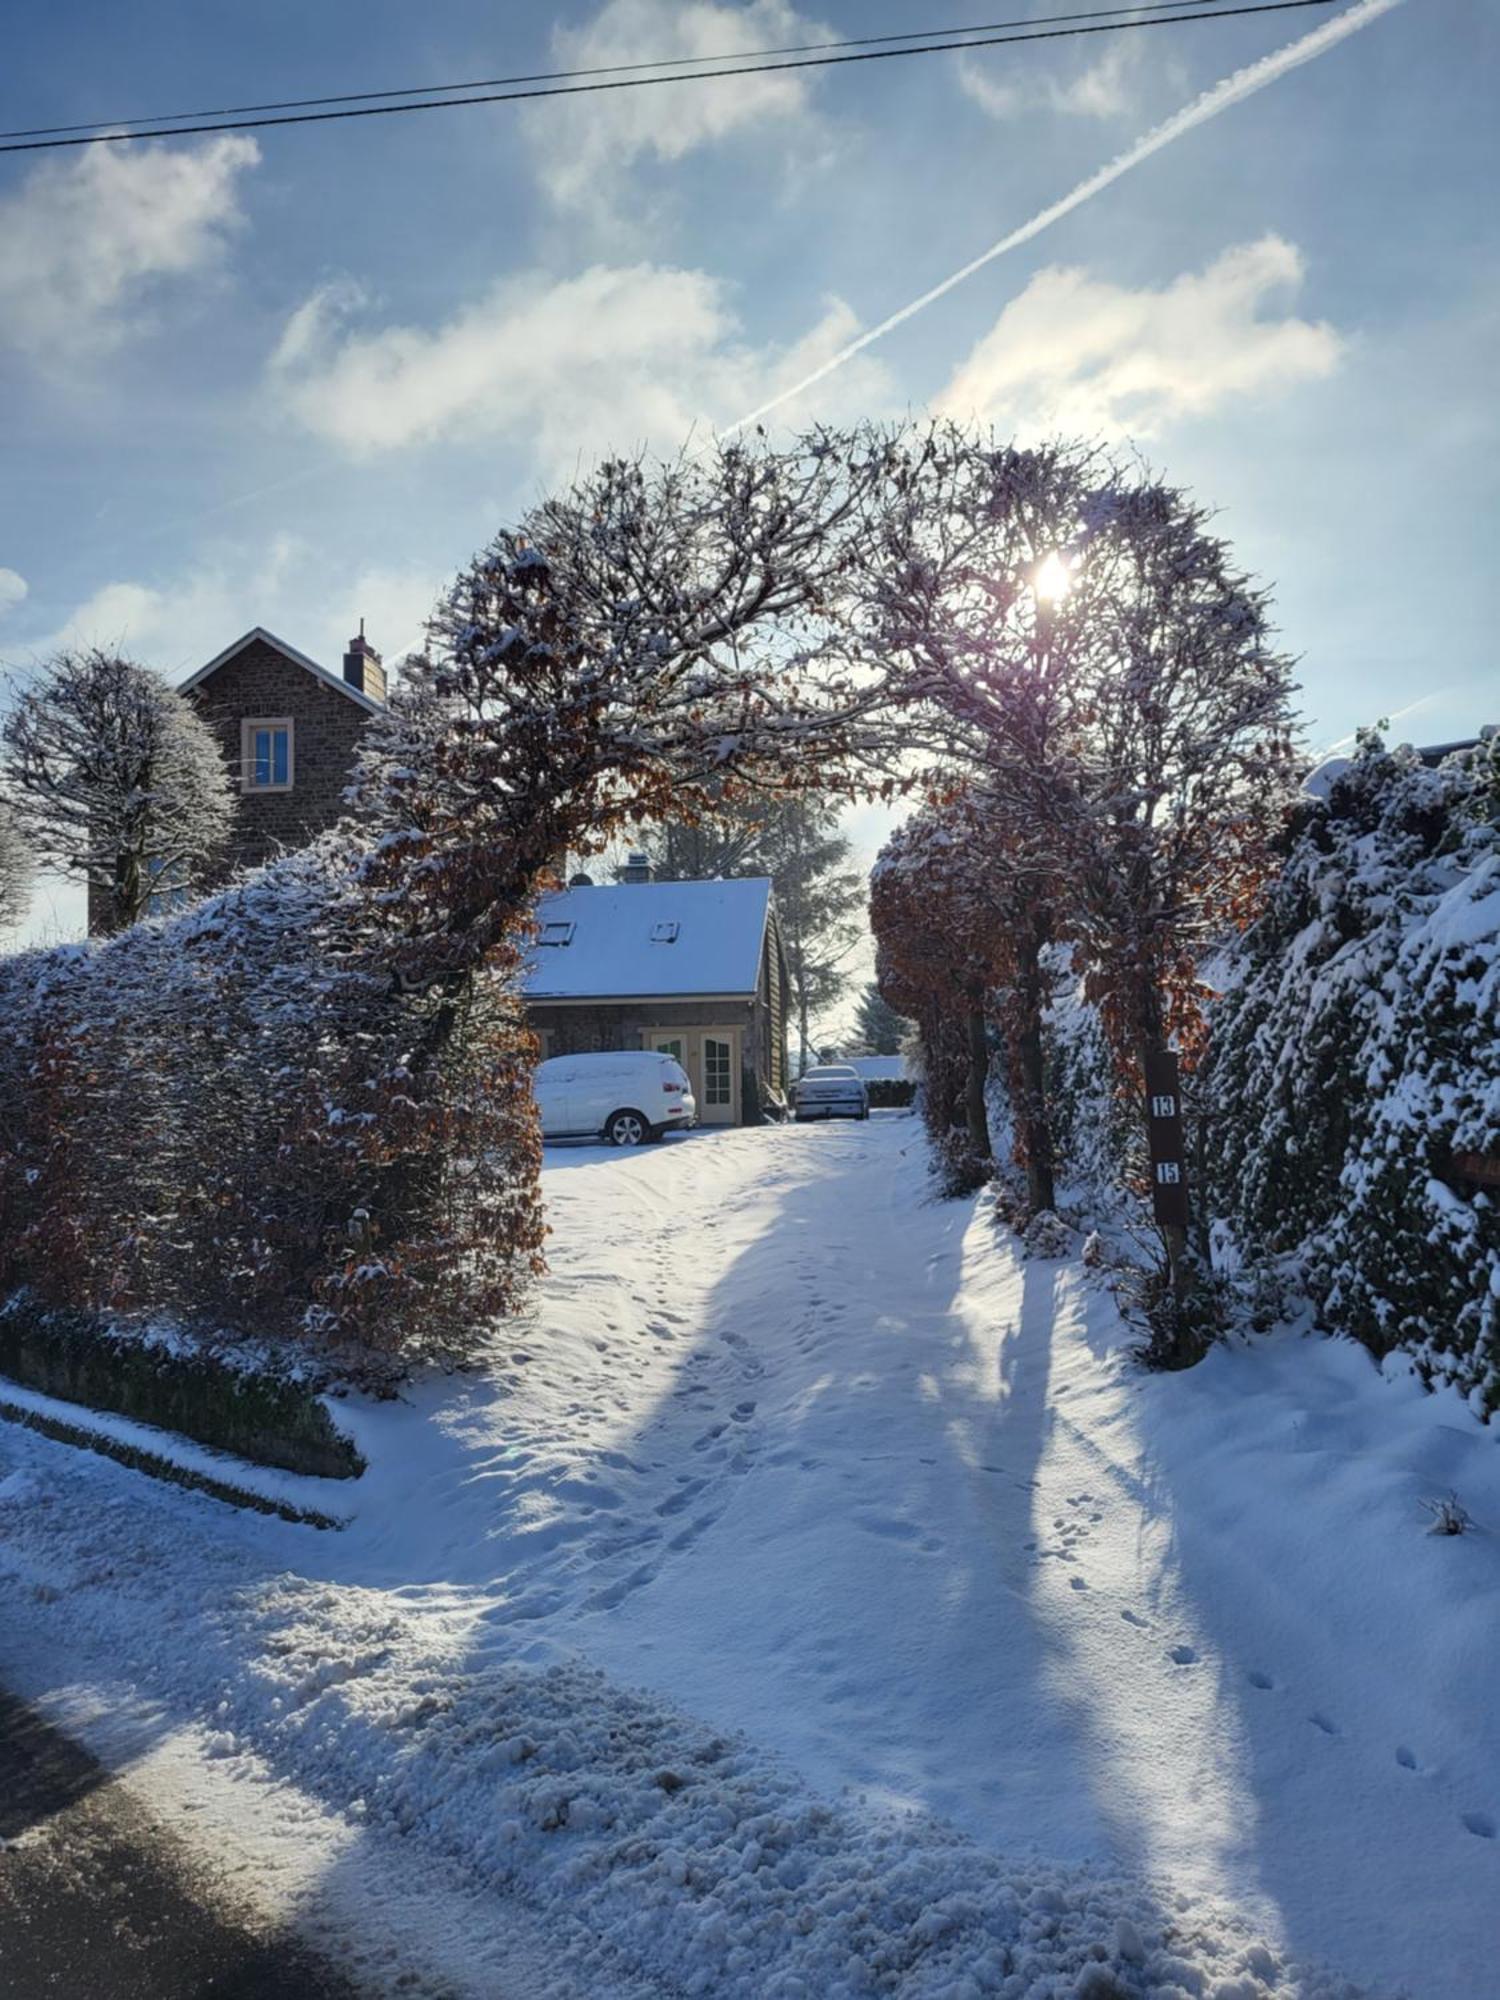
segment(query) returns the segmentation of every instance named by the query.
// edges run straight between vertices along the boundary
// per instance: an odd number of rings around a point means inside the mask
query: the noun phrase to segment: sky
[[[256,623],[334,664],[359,619],[389,659],[414,644],[443,583],[506,522],[605,450],[673,450],[773,398],[1063,196],[1221,79],[1316,30],[1330,12],[1309,10],[827,69],[327,125],[0,157],[0,666],[21,677],[66,642],[103,642],[182,679]],[[1500,718],[1500,673],[1490,620],[1500,428],[1492,382],[1500,332],[1500,147],[1492,105],[1500,22],[1483,0],[1401,0],[1319,55],[1179,136],[779,407],[776,424],[945,412],[1027,438],[1061,430],[1130,444],[1219,511],[1218,528],[1274,594],[1283,642],[1299,658],[1308,744],[1325,746],[1386,715],[1397,738],[1440,742]],[[0,81],[0,127],[13,129],[1015,18],[1052,8],[909,0],[610,0],[552,5],[263,0],[254,9],[19,0]],[[77,928],[82,899],[48,883],[29,922],[37,937]],[[871,809],[849,825],[866,862],[888,823]]]

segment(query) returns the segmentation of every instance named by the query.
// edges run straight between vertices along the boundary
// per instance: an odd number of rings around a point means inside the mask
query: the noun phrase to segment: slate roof
[[[536,914],[545,939],[550,925],[557,941],[533,946],[524,991],[531,1000],[583,1000],[715,996],[752,998],[757,989],[772,886],[768,877],[716,880],[666,881],[572,888],[540,898]]]

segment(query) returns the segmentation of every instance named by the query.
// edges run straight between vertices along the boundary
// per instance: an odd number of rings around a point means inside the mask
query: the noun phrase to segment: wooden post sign
[[[1182,1118],[1177,1054],[1169,1049],[1147,1053],[1144,1064],[1147,1099],[1148,1145],[1153,1187],[1153,1215],[1158,1223],[1187,1228],[1189,1217],[1186,1152]]]

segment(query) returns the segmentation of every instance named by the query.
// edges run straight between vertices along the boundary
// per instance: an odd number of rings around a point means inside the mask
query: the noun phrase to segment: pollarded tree
[[[32,861],[14,813],[0,800],[0,934],[22,923],[30,904]]]
[[[1090,501],[1072,558],[1087,583],[1096,642],[1082,663],[1080,691],[1090,722],[1080,742],[1075,825],[1081,955],[1124,1085],[1139,1098],[1144,1058],[1175,1043],[1190,1069],[1203,1045],[1205,993],[1197,971],[1203,952],[1251,919],[1274,864],[1274,845],[1292,801],[1292,664],[1273,642],[1267,598],[1234,562],[1226,544],[1209,532],[1207,512],[1179,491],[1147,480],[1115,480]],[[1207,1337],[1184,1230],[1164,1225],[1172,1304],[1159,1340],[1159,1357],[1170,1366],[1198,1359]]]
[[[1206,944],[1253,911],[1289,794],[1291,669],[1271,641],[1266,598],[1240,571],[1193,501],[1090,448],[1062,443],[1019,452],[938,425],[909,452],[868,558],[864,602],[870,656],[883,658],[892,695],[912,702],[924,732],[1027,828],[1032,852],[1062,886],[1090,996],[1099,1002],[1122,1089],[1140,1102],[1142,1056],[1176,1042],[1190,1063],[1203,1034],[1198,959]],[[1202,1350],[1190,1304],[1195,1285],[1184,1232],[1162,1231],[1171,1281],[1163,1359],[1186,1361]]]
[[[961,1193],[978,1184],[988,1171],[991,1149],[985,1098],[989,1061],[984,999],[990,974],[990,937],[967,937],[952,902],[945,871],[933,866],[943,836],[932,815],[915,815],[892,833],[878,856],[870,877],[870,918],[876,942],[877,985],[884,999],[916,1025],[922,1072],[921,1110],[946,1188]]]
[[[951,1058],[953,1021],[962,1021],[967,1054],[964,1099],[970,1154],[978,1162],[991,1147],[983,1096],[989,1063],[988,1024],[1000,1030],[1014,1120],[1016,1160],[1026,1173],[1028,1204],[1033,1213],[1054,1207],[1054,1144],[1046,1094],[1042,1042],[1045,984],[1039,954],[1066,925],[1058,885],[1044,848],[1032,844],[1027,826],[1012,814],[1004,801],[966,788],[954,790],[902,826],[883,850],[872,878],[872,923],[876,932],[881,990],[895,1006],[911,1000],[929,1068]]]
[[[142,918],[162,883],[186,887],[224,843],[230,829],[234,799],[217,739],[189,703],[156,672],[112,653],[92,648],[60,652],[45,668],[38,683],[20,693],[0,732],[5,790],[39,862],[85,877],[101,930],[118,931]]]

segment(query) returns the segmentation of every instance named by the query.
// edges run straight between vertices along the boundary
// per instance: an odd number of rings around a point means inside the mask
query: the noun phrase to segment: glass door
[[[702,1064],[703,1088],[699,1108],[700,1121],[706,1124],[729,1124],[735,1122],[737,1087],[735,1039],[732,1034],[704,1033],[702,1040]]]

